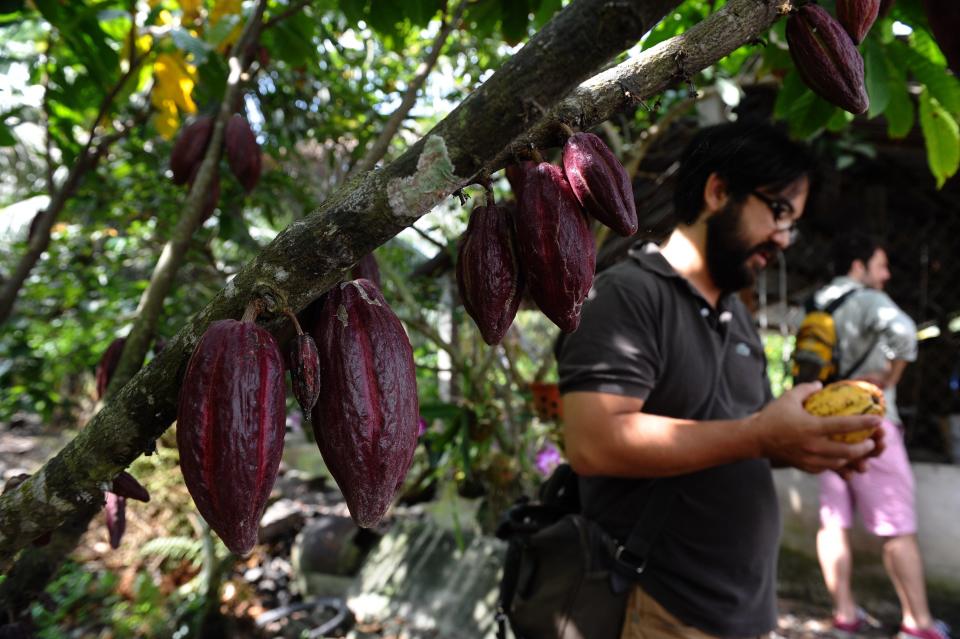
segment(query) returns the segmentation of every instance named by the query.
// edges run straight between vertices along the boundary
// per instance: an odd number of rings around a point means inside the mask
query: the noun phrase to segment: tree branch
[[[263,23],[262,31],[272,28],[278,23],[289,18],[298,13],[303,9],[312,4],[312,0],[301,0],[301,1],[291,6],[276,16],[272,16]]]
[[[551,110],[512,145],[485,166],[491,174],[525,153],[530,147],[543,148],[559,146],[564,140],[560,124],[585,130],[609,117],[616,112],[659,93],[679,82],[687,82],[697,73],[746,43],[751,42],[766,31],[773,22],[791,9],[791,1],[771,2],[764,0],[731,0],[725,6],[685,32],[661,43],[585,82]]]
[[[414,77],[411,81],[403,97],[400,105],[391,115],[380,134],[364,155],[351,170],[347,179],[372,169],[386,153],[392,140],[415,103],[418,93],[436,64],[449,34],[459,25],[469,0],[461,0],[450,19],[445,16],[440,28],[433,41],[428,55],[420,65]]]
[[[245,267],[207,306],[192,317],[154,360],[125,385],[72,441],[28,480],[0,499],[0,556],[14,552],[43,532],[59,525],[82,505],[100,500],[109,480],[151,446],[175,418],[180,381],[190,355],[210,321],[239,316],[252,294],[267,292],[297,312],[345,276],[355,262],[411,224],[447,196],[474,180],[496,155],[530,126],[518,103],[551,106],[613,56],[626,49],[677,4],[680,0],[654,0],[612,3],[607,0],[576,0],[559,14],[425,137],[391,164],[347,182],[316,211],[285,229]],[[764,0],[733,0],[713,16],[727,16],[710,37],[725,41],[730,50],[754,37],[741,26],[750,22],[759,33],[777,16]],[[658,65],[677,65],[672,59],[647,59],[647,66],[635,69],[640,77],[629,80],[642,88],[645,74],[657,74]],[[591,109],[592,124],[610,116],[617,101],[604,101],[607,111]],[[738,7],[743,14],[738,22],[729,20],[729,7]],[[270,327],[277,331],[284,324],[280,320]]]

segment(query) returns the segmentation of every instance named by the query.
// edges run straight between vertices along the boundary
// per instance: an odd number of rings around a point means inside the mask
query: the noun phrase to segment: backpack
[[[846,371],[842,373],[839,369],[840,354],[835,322],[833,315],[838,308],[854,294],[862,289],[857,287],[847,291],[821,308],[817,307],[813,297],[806,304],[807,312],[798,331],[793,355],[792,374],[796,384],[820,380],[824,385],[842,379],[861,366],[872,350],[872,346]]]
[[[620,639],[629,592],[635,579],[646,568],[646,559],[668,514],[674,490],[660,481],[634,530],[622,544],[610,536],[596,523],[580,514],[577,476],[568,464],[562,464],[541,488],[538,500],[521,499],[505,514],[495,534],[508,543],[497,611],[498,639],[507,639],[506,621],[517,639],[581,639],[586,636],[598,639]]]

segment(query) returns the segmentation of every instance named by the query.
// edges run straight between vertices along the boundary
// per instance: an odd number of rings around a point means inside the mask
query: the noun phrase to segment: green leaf
[[[428,26],[431,20],[441,8],[441,4],[436,0],[416,0],[409,3],[407,18],[414,26],[422,28]]]
[[[562,0],[540,0],[539,5],[536,9],[533,20],[534,27],[538,29],[547,23],[562,7]]]
[[[511,45],[516,45],[527,37],[527,28],[529,17],[529,8],[527,0],[501,0],[502,24],[502,32],[506,42]]]
[[[870,103],[867,117],[872,118],[883,112],[887,107],[893,87],[891,87],[892,80],[890,76],[886,56],[883,48],[873,37],[865,40],[864,47],[865,72],[866,86]]]
[[[501,16],[499,0],[481,0],[478,2],[469,4],[466,13],[464,24],[469,25],[473,36],[477,38],[481,38],[489,36],[493,33]]]
[[[915,109],[903,69],[887,56],[886,61],[888,74],[890,81],[888,86],[889,98],[884,114],[887,124],[888,135],[892,138],[897,139],[905,137],[913,128],[915,117]]]
[[[371,27],[380,34],[397,37],[401,34],[397,26],[404,20],[405,16],[404,8],[401,2],[397,0],[372,0],[371,9],[367,19]]]
[[[0,147],[5,147],[14,146],[16,143],[16,139],[9,127],[2,123],[0,123]]]
[[[774,117],[778,119],[788,119],[791,112],[797,108],[797,102],[807,96],[813,96],[803,82],[799,74],[796,70],[791,70],[784,79],[781,89],[778,93],[774,108]]]
[[[913,49],[903,45],[892,49],[899,52],[906,64],[917,80],[926,86],[941,105],[952,114],[960,116],[960,81],[955,77],[944,67],[936,65]]]
[[[278,23],[264,34],[264,42],[272,56],[295,68],[303,66],[309,62],[316,59],[317,49],[314,44],[315,27],[312,21],[301,13]]]
[[[208,32],[209,43],[194,36],[184,28],[176,28],[171,31],[171,37],[174,44],[178,49],[186,53],[193,54],[194,58],[193,63],[199,65],[205,62],[210,51],[224,39],[240,21],[239,16],[225,16]]]
[[[88,7],[82,3],[62,3],[55,0],[35,0],[35,4],[41,13],[60,33],[63,41],[88,71],[93,80],[101,87],[109,87],[119,72],[119,59],[117,53],[107,42],[107,36],[103,31],[98,21],[95,7]]]
[[[919,96],[921,128],[926,142],[928,163],[937,183],[938,189],[942,187],[946,179],[955,175],[960,165],[960,125],[926,88]]]
[[[354,26],[361,21],[366,19],[367,11],[369,0],[341,0],[340,7],[348,21],[350,26]]]
[[[815,95],[806,87],[796,70],[789,73],[784,80],[783,86],[777,97],[774,109],[775,118],[787,120],[792,135],[799,139],[806,139],[811,137],[827,126],[835,115],[836,107]]]
[[[25,0],[0,0],[0,14],[7,14],[21,11],[24,8]]]
[[[218,55],[208,56],[205,62],[197,67],[198,81],[194,90],[194,99],[201,109],[206,105],[218,103],[222,100],[228,74],[228,67],[223,57]]]

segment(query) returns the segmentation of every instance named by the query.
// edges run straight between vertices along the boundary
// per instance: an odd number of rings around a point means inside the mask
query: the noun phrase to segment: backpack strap
[[[845,292],[830,302],[821,310],[832,315],[842,304],[854,294],[862,289],[862,287],[857,286]]]
[[[852,365],[846,371],[841,372],[838,366],[837,375],[837,379],[846,379],[864,363],[876,347],[879,342],[880,337],[878,333],[870,345]],[[864,287],[857,286],[847,291],[829,303],[823,310],[831,315],[849,298],[855,293],[864,290]]]
[[[634,578],[644,572],[652,549],[671,512],[671,506],[676,493],[673,484],[664,478],[653,480],[650,490],[650,497],[644,507],[640,517],[624,541],[618,546],[614,556],[616,569],[621,575]]]

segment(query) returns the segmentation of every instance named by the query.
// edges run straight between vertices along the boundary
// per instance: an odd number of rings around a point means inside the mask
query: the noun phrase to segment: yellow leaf
[[[229,15],[236,15],[240,13],[242,1],[240,0],[216,0],[210,15],[210,20],[212,24],[216,24],[222,17]]]
[[[176,104],[173,100],[164,99],[159,107],[159,112],[154,115],[154,125],[160,135],[165,139],[169,140],[173,138],[179,127],[179,118]]]
[[[195,85],[195,68],[185,62],[180,54],[172,54],[165,53],[158,55],[154,64],[154,72],[157,85],[154,90],[156,100],[172,99],[182,112],[193,113],[198,109],[192,98],[192,92]]]
[[[186,21],[193,21],[198,17],[202,6],[202,0],[180,0],[179,3],[183,12],[183,15]]]

